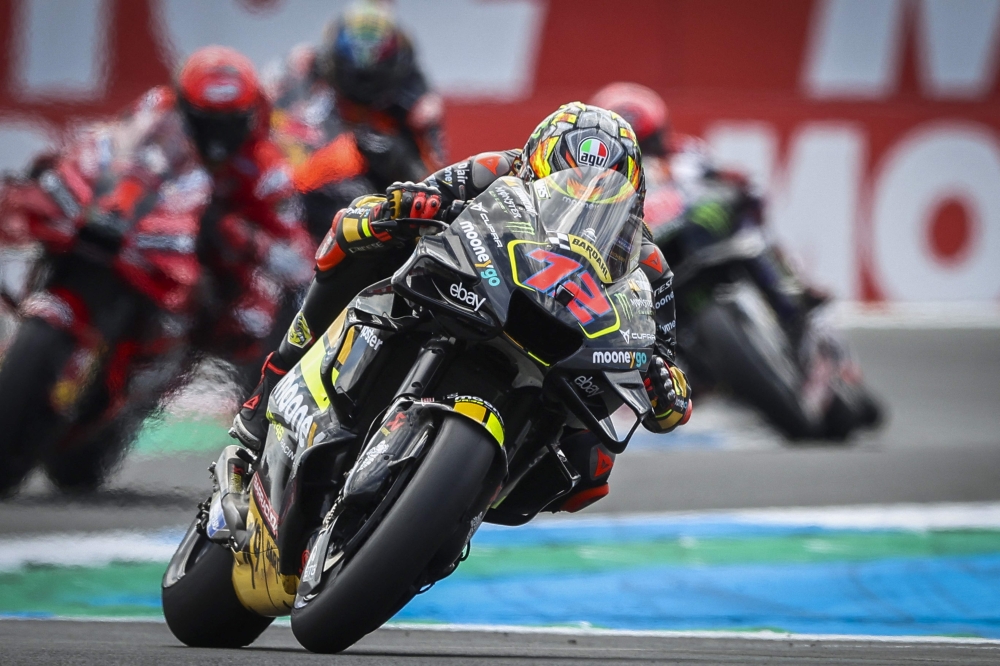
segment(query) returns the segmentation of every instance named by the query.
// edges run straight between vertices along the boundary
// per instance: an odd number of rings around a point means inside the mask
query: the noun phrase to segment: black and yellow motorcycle
[[[268,403],[271,426],[260,458],[237,446],[227,446],[213,468],[214,494],[202,505],[163,578],[163,609],[171,631],[191,646],[239,646],[251,643],[275,617],[290,614],[293,633],[306,648],[319,652],[340,652],[388,620],[414,596],[453,572],[467,555],[470,541],[482,521],[519,526],[573,491],[581,478],[558,445],[564,428],[587,428],[611,451],[619,454],[650,407],[640,376],[651,358],[654,329],[649,282],[637,267],[642,223],[627,214],[636,194],[624,177],[614,171],[589,168],[558,173],[529,185],[510,177],[500,179],[439,234],[421,237],[411,258],[392,277],[363,290],[273,392]]]

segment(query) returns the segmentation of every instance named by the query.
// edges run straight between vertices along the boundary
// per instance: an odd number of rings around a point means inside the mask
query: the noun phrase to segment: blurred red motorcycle
[[[162,398],[181,386],[200,355],[206,351],[259,368],[260,336],[246,335],[247,328],[272,326],[281,298],[281,285],[250,265],[242,276],[212,274],[210,257],[220,239],[240,234],[241,219],[212,210],[212,180],[190,148],[178,115],[138,112],[129,122],[94,125],[81,131],[60,156],[39,160],[27,178],[7,179],[0,200],[0,240],[6,247],[33,245],[42,247],[20,294],[5,294],[5,300],[16,309],[21,322],[0,364],[0,461],[0,495],[13,491],[39,462],[56,485],[65,490],[88,490],[100,485],[127,450],[145,419],[156,410]],[[266,235],[257,233],[254,243],[267,243]]]

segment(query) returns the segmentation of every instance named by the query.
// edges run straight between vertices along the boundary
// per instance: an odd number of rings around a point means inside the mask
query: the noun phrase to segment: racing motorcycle
[[[760,219],[758,202],[749,199],[725,181],[700,184],[699,199],[694,205],[664,206],[671,214],[649,220],[654,239],[673,269],[678,329],[678,347],[696,391],[702,392],[718,385],[726,388],[738,399],[757,409],[790,440],[815,439],[842,441],[859,428],[874,427],[882,420],[882,408],[863,382],[860,369],[846,345],[829,324],[825,308],[799,304],[797,313],[782,316],[768,297],[759,270],[760,261],[770,250]],[[702,240],[693,244],[686,235],[693,230]],[[675,202],[684,198],[674,194]]]
[[[0,495],[12,492],[39,463],[59,489],[75,491],[90,490],[100,485],[126,452],[147,417],[156,411],[162,399],[181,386],[201,353],[191,342],[198,337],[208,347],[214,332],[198,310],[207,289],[199,253],[201,222],[211,203],[211,179],[184,147],[189,145],[177,118],[146,127],[142,110],[128,123],[113,122],[85,127],[59,156],[41,158],[26,178],[7,178],[0,201],[0,235],[6,247],[39,247],[21,289],[4,291],[4,300],[16,311],[19,323],[0,364],[0,422],[5,427],[0,442]],[[219,348],[236,346],[232,339],[216,341]]]
[[[231,647],[249,644],[278,616],[290,614],[293,632],[302,645],[315,652],[340,652],[388,620],[411,599],[454,571],[468,554],[470,541],[481,522],[522,525],[572,492],[582,477],[558,445],[564,427],[590,429],[610,451],[620,453],[651,406],[639,374],[650,362],[655,334],[649,283],[637,265],[642,223],[627,213],[637,194],[618,172],[590,167],[557,173],[528,185],[511,176],[499,179],[438,234],[422,235],[410,259],[391,277],[361,292],[299,362],[276,386],[268,402],[269,432],[260,455],[229,445],[210,468],[214,486],[169,563],[162,582],[162,603],[168,625],[176,637],[190,646]]]

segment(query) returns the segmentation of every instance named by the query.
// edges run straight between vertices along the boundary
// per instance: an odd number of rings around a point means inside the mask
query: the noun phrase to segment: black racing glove
[[[408,218],[415,219],[436,219],[442,207],[442,195],[438,188],[422,183],[417,183],[409,182],[395,182],[387,188],[386,195],[389,205],[389,218],[394,219]]]
[[[690,397],[690,389],[684,372],[661,357],[654,355],[644,380],[646,390],[653,408],[651,415],[647,417],[644,423],[648,429],[655,432],[666,433],[688,422],[693,410],[693,403]]]

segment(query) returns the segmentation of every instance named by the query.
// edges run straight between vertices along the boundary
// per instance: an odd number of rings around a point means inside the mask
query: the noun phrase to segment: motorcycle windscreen
[[[541,224],[547,234],[550,243],[572,250],[588,259],[596,275],[607,285],[628,275],[637,267],[641,242],[641,220],[631,213],[638,199],[638,194],[630,181],[622,173],[598,167],[584,167],[560,171],[533,183],[533,191]]]

